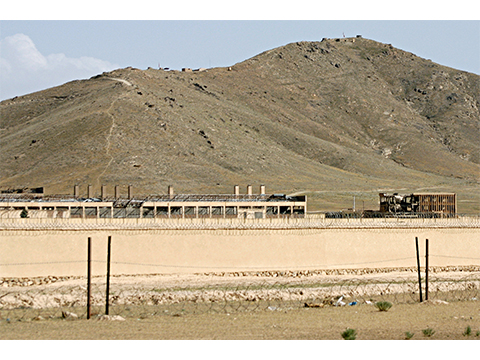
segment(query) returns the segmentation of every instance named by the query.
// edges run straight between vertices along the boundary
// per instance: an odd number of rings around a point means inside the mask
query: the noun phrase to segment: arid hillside
[[[112,194],[114,185],[133,185],[135,195],[164,194],[171,184],[177,193],[232,193],[234,185],[240,185],[243,193],[248,183],[257,191],[260,184],[266,185],[267,193],[301,193],[309,195],[310,210],[336,210],[351,206],[355,195],[357,207],[377,208],[378,191],[415,192],[457,192],[460,212],[480,212],[480,137],[480,76],[442,66],[392,46],[361,38],[343,38],[309,42],[300,42],[273,49],[227,68],[215,68],[197,71],[169,71],[161,69],[121,69],[24,96],[0,102],[1,189],[44,186],[46,193],[72,193],[75,183],[85,192],[89,183],[98,194],[103,183]]]

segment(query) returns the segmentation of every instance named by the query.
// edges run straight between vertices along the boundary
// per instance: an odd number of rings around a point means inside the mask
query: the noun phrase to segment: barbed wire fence
[[[89,318],[105,314],[141,318],[153,316],[178,316],[183,314],[230,313],[245,311],[269,311],[295,309],[306,307],[349,306],[371,305],[378,301],[389,301],[396,304],[418,303],[421,291],[425,293],[427,285],[423,277],[420,288],[415,273],[419,268],[381,269],[357,269],[361,264],[342,264],[346,269],[303,271],[271,271],[256,273],[220,273],[205,274],[202,284],[166,285],[161,282],[155,285],[143,286],[115,282],[108,286],[105,276],[94,277],[92,282],[85,281],[85,277],[50,277],[46,279],[12,279],[0,278],[0,321]],[[415,228],[421,220],[421,227],[480,227],[479,217],[467,218],[423,219],[328,219],[287,219],[289,228],[297,226],[303,228],[340,227],[342,228],[370,226],[375,227],[405,226]],[[441,271],[462,270],[462,266],[448,269],[429,268],[428,290],[429,300],[455,301],[476,300],[480,298],[480,266],[464,267],[471,275],[460,277],[441,276]],[[217,226],[226,226],[224,222],[201,222],[184,223],[185,228],[209,228]],[[282,222],[251,222],[245,222],[246,227],[265,227],[269,230],[286,225]],[[387,271],[404,272],[405,276],[374,277],[374,275]],[[8,224],[15,229],[19,226],[39,226],[28,222],[16,223]],[[180,226],[172,222],[154,222],[160,227]],[[136,222],[133,227],[151,227],[152,223]],[[347,278],[331,277],[317,277],[314,275],[348,275]],[[45,222],[46,226],[66,226],[61,222]],[[91,224],[94,228],[112,225],[104,222]],[[164,266],[160,264],[130,263],[127,265]],[[240,224],[236,222],[228,223],[238,229]],[[469,258],[474,263],[480,263],[479,258]],[[11,266],[30,264],[5,264]],[[86,264],[85,260],[74,261]],[[132,223],[125,223],[128,228]],[[73,284],[70,280],[78,280]]]
[[[106,218],[86,219],[75,221],[79,219],[45,218],[18,219],[2,218],[0,225],[0,230],[149,230],[256,230],[311,229],[393,229],[399,228],[412,229],[421,228],[425,229],[432,228],[480,228],[480,215],[460,214],[448,217],[440,217],[427,213],[419,213],[414,216],[402,214],[391,214],[374,217],[361,217],[357,214],[327,213],[323,215],[310,214],[302,217],[290,216],[282,216],[263,219],[223,218],[140,218],[136,219],[122,218]]]
[[[315,278],[315,272],[292,272],[284,276],[276,276],[270,271],[270,277],[260,276],[256,279],[247,276],[244,280],[233,273],[220,276],[206,276],[201,284],[169,285],[148,286],[130,285],[115,282],[109,286],[109,316],[119,315],[124,318],[145,318],[155,316],[179,316],[187,314],[230,313],[249,311],[280,311],[309,307],[350,306],[371,305],[379,301],[388,301],[394,304],[419,303],[419,285],[415,278],[415,269],[404,268],[405,276],[391,277],[379,277]],[[63,283],[62,279],[51,277],[50,284],[15,286],[0,286],[0,321],[28,321],[50,319],[77,319],[87,318],[87,287],[85,278],[76,277],[77,284],[70,285]],[[480,299],[480,271],[476,271],[467,276],[445,277],[434,271],[429,278],[429,301],[443,301],[450,302]],[[91,288],[91,318],[101,318],[106,309],[106,285],[104,276],[93,277]],[[14,281],[3,279],[3,284]],[[230,280],[229,276],[234,276],[236,281]],[[79,281],[85,281],[84,285],[78,285]],[[425,281],[421,287],[425,291]],[[34,279],[29,282],[40,282]]]

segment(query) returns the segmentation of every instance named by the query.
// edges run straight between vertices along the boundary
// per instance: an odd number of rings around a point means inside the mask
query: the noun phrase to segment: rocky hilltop
[[[480,76],[446,67],[389,45],[362,38],[343,38],[293,43],[267,51],[230,67],[179,71],[125,68],[0,102],[1,189],[44,186],[46,193],[72,193],[74,184],[79,184],[83,192],[90,183],[98,194],[103,183],[112,194],[114,185],[133,185],[135,195],[165,194],[169,185],[173,185],[176,193],[231,193],[237,183],[244,193],[246,185],[266,185],[268,194],[274,192],[308,194],[311,210],[339,209],[350,206],[355,195],[358,206],[377,208],[377,191],[420,192],[458,192],[460,212],[479,212],[480,135]]]

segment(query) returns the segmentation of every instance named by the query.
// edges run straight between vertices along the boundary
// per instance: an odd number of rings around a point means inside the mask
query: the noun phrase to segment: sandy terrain
[[[282,303],[290,303],[297,308],[305,303],[314,304],[334,305],[339,300],[339,305],[344,305],[352,302],[365,304],[375,301],[386,300],[398,303],[410,303],[418,301],[418,274],[412,269],[404,269],[408,271],[380,272],[360,275],[350,273],[329,275],[310,273],[303,275],[299,273],[283,273],[271,272],[269,276],[259,274],[239,273],[214,274],[118,276],[111,277],[110,286],[110,301],[112,306],[138,305],[143,306],[178,304],[201,304],[221,303],[225,307],[230,302],[242,302],[241,308],[249,308],[251,303],[260,301],[275,302],[275,306]],[[38,309],[55,307],[65,309],[78,306],[86,306],[86,278],[76,278],[41,285],[4,287],[0,294],[0,304],[5,309],[12,309],[23,306]],[[461,300],[480,297],[480,276],[479,272],[457,271],[429,273],[429,287],[430,299]],[[101,306],[105,303],[105,277],[93,277],[92,282],[92,305]],[[425,298],[425,283],[423,284],[423,298]],[[421,275],[425,282],[425,273]]]

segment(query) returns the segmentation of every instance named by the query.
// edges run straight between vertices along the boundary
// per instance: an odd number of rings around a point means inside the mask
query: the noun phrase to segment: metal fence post
[[[421,276],[420,269],[420,261],[419,252],[418,241],[418,237],[415,237],[416,247],[417,266],[418,276],[419,287],[420,301],[421,302],[423,301],[422,296]]]
[[[109,299],[110,279],[110,270],[111,250],[111,236],[108,236],[107,253],[107,269],[106,288],[106,301],[105,314],[109,316]]]
[[[429,241],[430,240],[426,239],[426,252],[425,256],[426,260],[425,269],[425,284],[426,282],[425,289],[425,300],[428,300],[428,276],[429,258]]]
[[[87,248],[87,319],[90,319],[91,315],[91,239],[92,238],[88,237]]]

